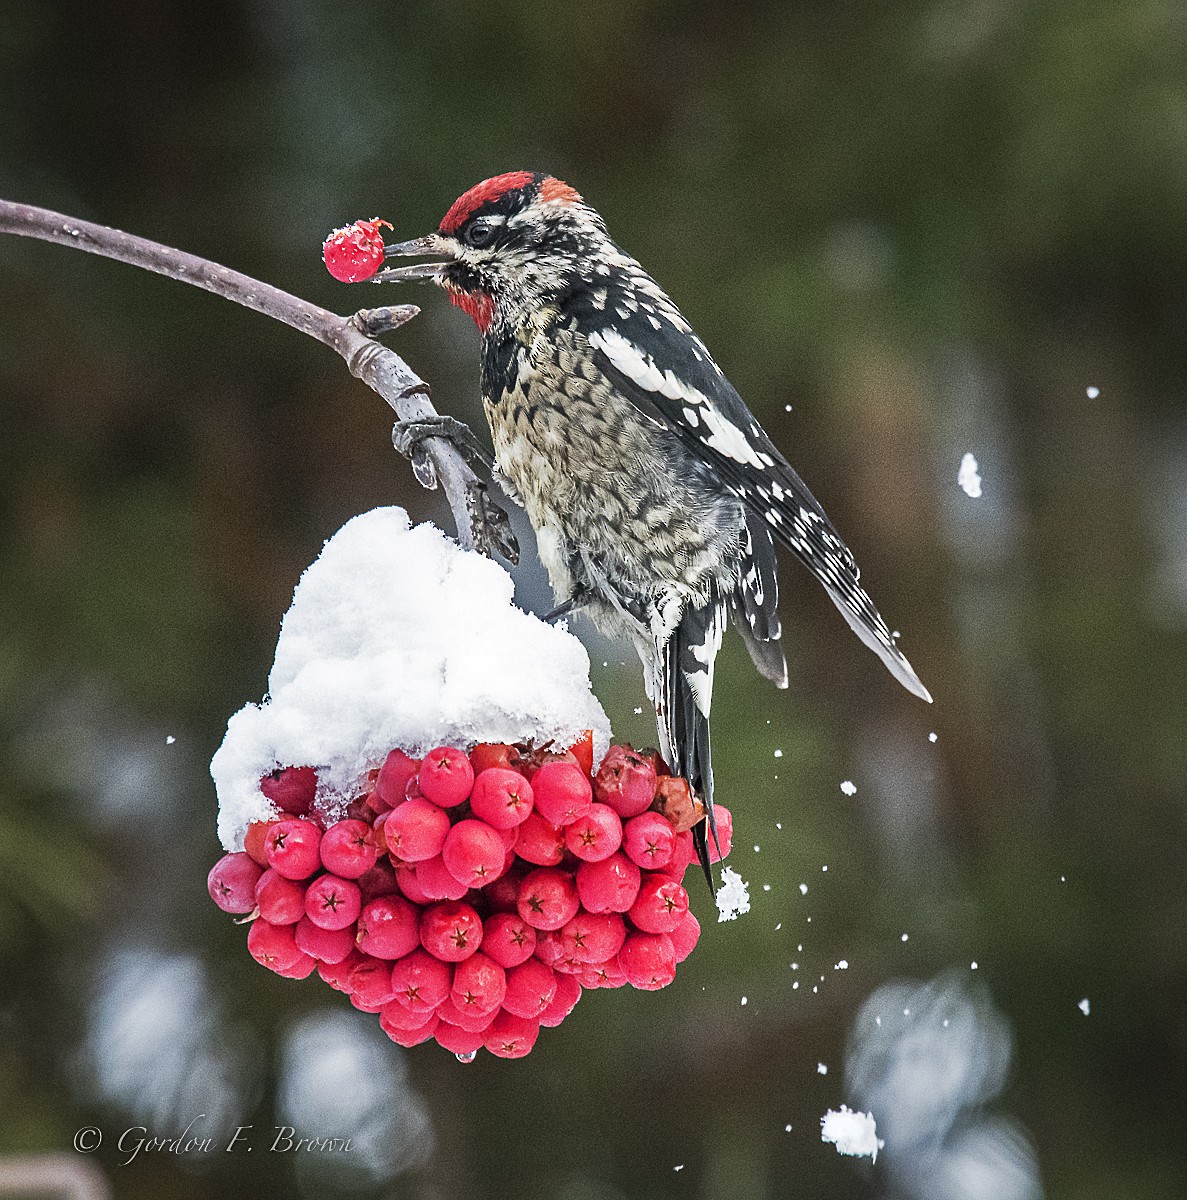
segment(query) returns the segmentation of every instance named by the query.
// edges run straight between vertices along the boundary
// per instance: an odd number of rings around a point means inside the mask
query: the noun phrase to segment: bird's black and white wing
[[[645,275],[650,288],[594,297],[573,309],[577,330],[587,338],[598,365],[645,416],[678,436],[683,444],[712,466],[720,480],[763,524],[748,526],[751,541],[764,525],[814,574],[858,637],[881,658],[889,671],[911,692],[930,702],[931,696],[893,640],[886,624],[860,583],[855,559],[814,496],[772,442],[681,315]],[[774,588],[751,583],[751,592],[774,598]],[[770,555],[758,555],[764,571],[771,569]],[[750,642],[764,640],[752,624]]]

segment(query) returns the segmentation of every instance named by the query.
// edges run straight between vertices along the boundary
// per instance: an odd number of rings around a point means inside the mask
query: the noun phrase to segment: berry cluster
[[[314,971],[363,1011],[376,1012],[390,1038],[407,1047],[432,1039],[467,1061],[483,1046],[499,1057],[518,1058],[530,1052],[541,1026],[555,1027],[574,1009],[583,988],[663,988],[696,944],[700,930],[681,879],[695,858],[691,830],[704,813],[685,780],[670,775],[658,754],[612,745],[593,780],[590,739],[563,753],[481,743],[469,753],[443,746],[417,760],[395,748],[340,819],[331,820],[318,808],[316,770],[293,766],[264,777],[260,789],[284,815],[249,827],[243,852],[227,854],[211,870],[207,886],[223,911],[250,914],[249,950],[260,964],[286,977],[305,978]],[[716,807],[720,855],[729,852],[731,819],[727,809]]]
[[[323,259],[330,274],[339,281],[351,283],[362,281],[375,275],[384,262],[384,240],[380,227],[393,228],[389,222],[377,218],[370,220],[360,220],[349,226],[334,230],[323,243]]]

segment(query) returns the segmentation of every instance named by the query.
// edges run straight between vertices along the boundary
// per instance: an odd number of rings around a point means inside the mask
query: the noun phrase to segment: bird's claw
[[[486,485],[479,480],[474,480],[467,489],[466,501],[475,548],[489,557],[496,551],[514,566],[519,563],[519,548],[507,513],[491,498]]]
[[[392,439],[394,448],[404,456],[411,459],[416,470],[416,453],[423,441],[429,438],[440,437],[452,443],[468,462],[478,461],[489,467],[493,464],[490,456],[467,425],[454,417],[443,414],[437,414],[431,417],[397,421],[393,427]]]

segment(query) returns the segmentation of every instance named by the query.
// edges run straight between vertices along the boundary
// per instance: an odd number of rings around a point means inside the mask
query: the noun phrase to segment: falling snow
[[[1089,399],[1095,399],[1099,397],[1100,393],[1100,389],[1095,386],[1088,386],[1086,389],[1086,394]]]
[[[851,797],[856,794],[857,789],[855,784],[850,780],[845,780],[840,785],[840,789],[844,795]]]
[[[877,1151],[886,1144],[876,1136],[876,1123],[872,1114],[852,1111],[842,1104],[839,1111],[829,1110],[821,1120],[821,1137],[823,1142],[833,1143],[840,1154],[863,1157],[868,1156],[876,1161]]]
[[[930,743],[936,743],[938,739],[938,735],[935,731],[929,732],[928,739]]]
[[[962,490],[971,498],[980,498],[982,494],[982,479],[978,472],[978,463],[974,455],[970,453],[965,453],[962,458],[958,474],[958,483]]]
[[[1090,1002],[1088,998],[1085,998],[1079,1001],[1077,1006],[1084,1016],[1088,1016],[1090,1013]]]
[[[722,871],[721,885],[715,898],[719,913],[719,921],[735,920],[739,915],[750,911],[750,899],[747,885],[738,873],[726,866]]]
[[[817,1073],[820,1075],[827,1075],[828,1071],[827,1065],[821,1062],[818,1062],[817,1067]]]

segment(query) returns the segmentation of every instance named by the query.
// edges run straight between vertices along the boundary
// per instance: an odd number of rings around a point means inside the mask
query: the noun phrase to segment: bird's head
[[[384,270],[374,277],[376,282],[431,281],[444,287],[453,303],[470,314],[484,335],[493,327],[515,324],[518,315],[544,305],[580,279],[607,236],[599,215],[566,183],[542,173],[519,171],[496,176],[472,187],[454,202],[434,233],[385,248],[386,256],[433,256],[437,261]]]

